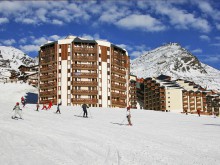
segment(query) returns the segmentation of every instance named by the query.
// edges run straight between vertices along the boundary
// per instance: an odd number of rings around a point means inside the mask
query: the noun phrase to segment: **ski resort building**
[[[68,36],[67,38],[48,43],[40,47],[39,56],[39,101],[41,104],[45,104],[51,101],[55,104],[62,102],[62,105],[68,106],[72,105],[76,106],[85,103],[93,107],[126,107],[130,105],[129,91],[130,87],[129,84],[134,85],[129,81],[130,67],[130,58],[126,50],[107,41],[99,40],[89,40],[73,36]]]
[[[211,90],[208,91],[202,88],[201,86],[197,85],[193,82],[188,81],[179,79],[171,81],[171,78],[168,76],[162,75],[156,78],[151,78],[151,77],[144,79],[143,83],[141,84],[142,88],[137,88],[138,102],[143,102],[144,109],[164,111],[182,112],[195,113],[199,110],[203,114],[207,114],[207,115],[215,113],[215,114],[219,115],[219,110],[220,106],[219,99],[220,98],[218,94],[214,94]]]

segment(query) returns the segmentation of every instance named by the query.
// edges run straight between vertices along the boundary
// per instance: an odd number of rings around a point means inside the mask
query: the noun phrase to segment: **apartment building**
[[[129,81],[130,79],[129,90],[129,106],[134,109],[137,109],[137,87],[136,89],[137,76],[133,75],[130,75]]]
[[[51,101],[55,104],[62,102],[62,105],[72,106],[70,105],[79,106],[85,103],[93,107],[119,107],[123,108],[129,105],[129,84],[131,84],[129,79],[130,69],[130,58],[128,55],[127,51],[107,41],[99,40],[89,40],[73,36],[68,36],[67,38],[45,44],[40,47],[39,56],[39,101],[41,104],[45,104]]]

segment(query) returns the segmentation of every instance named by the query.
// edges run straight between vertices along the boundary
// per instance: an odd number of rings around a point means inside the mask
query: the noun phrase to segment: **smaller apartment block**
[[[183,112],[196,113],[198,109],[202,114],[219,114],[219,94],[214,94],[214,92],[210,90],[206,90],[192,82],[180,79],[172,81],[169,76],[162,75],[156,78],[147,78],[142,81],[138,80],[139,81],[137,90],[138,102],[142,104],[144,109],[163,111]]]

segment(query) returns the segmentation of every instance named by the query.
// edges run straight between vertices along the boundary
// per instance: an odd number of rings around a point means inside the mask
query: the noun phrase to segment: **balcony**
[[[55,77],[56,75],[51,74],[49,75],[40,76],[40,81],[50,80],[55,79],[57,78]]]
[[[40,65],[50,65],[58,63],[56,61],[44,60],[40,60]]]
[[[126,107],[126,103],[125,102],[112,100],[112,104],[115,106],[117,106]]]
[[[42,89],[53,88],[57,86],[57,83],[55,82],[50,82],[52,83],[48,83],[40,84],[40,89]]]
[[[98,74],[96,73],[88,73],[74,72],[76,73],[72,73],[72,77],[77,78],[75,77],[82,78],[97,78],[98,76]]]
[[[111,68],[112,73],[114,73],[119,74],[124,76],[125,74],[126,76],[126,71],[114,68]]]
[[[97,104],[98,103],[98,99],[90,98],[72,98],[71,100],[73,104],[84,104],[82,103],[91,104]]]
[[[98,93],[98,91],[96,90],[73,90],[71,91],[73,95],[97,95]]]
[[[50,67],[46,67],[40,68],[40,72],[43,73],[45,73],[57,71],[57,67],[55,66],[48,66]]]
[[[88,70],[97,70],[98,66],[97,68],[97,65],[85,64],[72,64],[72,68],[75,69]]]
[[[111,78],[112,80],[117,82],[126,83],[126,79],[115,76],[112,75]]]
[[[97,52],[96,46],[95,48],[87,48],[77,47],[73,47],[73,51],[75,52],[84,53],[92,53],[90,54],[94,53],[98,53]]]
[[[73,61],[80,61],[93,62],[97,61],[97,56],[73,56]]]
[[[118,97],[126,99],[124,98],[128,97],[124,94],[120,93],[112,92],[111,95],[113,97],[119,98]]]
[[[87,87],[94,86],[98,86],[98,82],[94,81],[73,81],[72,85],[75,86],[83,86]]]
[[[114,84],[112,83],[111,85],[112,89],[125,91],[126,89],[126,87],[121,85]]]
[[[46,97],[50,96],[57,95],[57,91],[42,91],[44,92],[40,92],[40,97]]]

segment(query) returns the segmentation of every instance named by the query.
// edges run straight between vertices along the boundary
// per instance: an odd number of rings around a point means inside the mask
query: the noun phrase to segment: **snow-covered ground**
[[[21,97],[27,93],[28,102],[35,98],[37,90],[25,84],[4,84],[0,83],[0,103],[1,107],[0,120],[0,164],[3,165],[111,165],[180,165],[216,165],[220,164],[220,118],[215,118],[211,116],[206,116],[188,115],[172,113],[138,110],[131,110],[133,126],[127,126],[125,115],[126,109],[94,108],[89,108],[89,118],[81,118],[82,112],[81,107],[67,107],[61,106],[61,114],[55,114],[56,106],[53,106],[51,110],[47,110],[33,111],[37,108],[35,104],[27,104],[23,111],[23,116],[24,120],[15,120],[11,119],[13,106]]]

